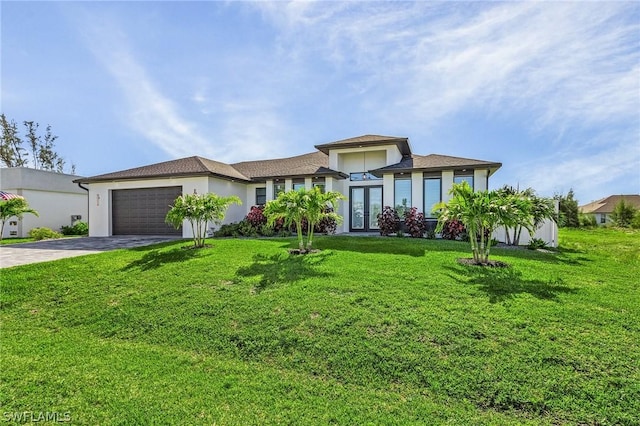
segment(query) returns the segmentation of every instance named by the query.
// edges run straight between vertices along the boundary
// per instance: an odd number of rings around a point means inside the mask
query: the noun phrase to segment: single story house
[[[0,168],[0,190],[19,195],[25,198],[31,208],[38,212],[39,216],[25,214],[21,220],[17,218],[10,218],[6,223],[2,237],[27,237],[30,230],[36,227],[46,227],[57,231],[63,226],[69,226],[80,220],[87,222],[88,218],[88,191],[79,187],[74,181],[80,177],[75,175],[46,171],[23,167],[12,167],[10,168]]]
[[[617,204],[622,200],[627,204],[634,206],[636,209],[640,209],[640,195],[631,194],[633,195],[612,195],[584,205],[579,207],[579,212],[586,214],[593,214],[596,218],[596,220],[599,225],[603,225],[611,221],[611,216]]]
[[[489,178],[501,167],[502,163],[435,154],[419,155],[413,153],[408,138],[376,135],[365,135],[314,146],[317,151],[288,158],[240,162],[228,164],[196,156],[75,180],[89,187],[89,236],[104,236],[129,234],[180,235],[191,238],[191,230],[188,225],[177,231],[165,223],[164,218],[175,198],[181,194],[213,192],[222,196],[236,195],[243,201],[243,206],[232,205],[227,213],[226,223],[242,220],[253,205],[261,205],[275,198],[279,192],[303,187],[308,188],[319,186],[325,190],[339,191],[348,198],[341,203],[338,213],[346,219],[337,232],[373,232],[377,230],[377,215],[386,204],[401,209],[414,206],[431,217],[432,205],[449,199],[448,192],[453,184],[466,181],[476,190],[487,190]]]

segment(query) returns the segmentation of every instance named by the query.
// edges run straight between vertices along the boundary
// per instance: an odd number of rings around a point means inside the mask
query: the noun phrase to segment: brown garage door
[[[172,226],[165,223],[165,217],[175,199],[182,194],[182,186],[166,187],[117,190],[112,190],[112,235],[182,235],[182,229],[177,230]]]

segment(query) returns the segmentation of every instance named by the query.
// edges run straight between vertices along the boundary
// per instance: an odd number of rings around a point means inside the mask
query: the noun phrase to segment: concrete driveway
[[[49,261],[64,258],[79,256],[119,249],[139,247],[164,242],[178,240],[182,237],[152,236],[113,236],[111,237],[92,237],[64,238],[60,239],[0,246],[0,268],[4,268],[21,265]]]

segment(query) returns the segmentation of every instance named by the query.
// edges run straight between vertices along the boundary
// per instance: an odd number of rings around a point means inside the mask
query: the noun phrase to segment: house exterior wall
[[[22,221],[12,217],[6,222],[3,238],[12,237],[27,237],[30,230],[36,227],[47,227],[57,231],[64,225],[71,226],[71,216],[81,216],[82,221],[88,221],[88,193],[72,181],[79,176],[39,170],[22,167],[0,169],[0,187],[4,191],[21,195],[26,199],[30,207],[39,213],[38,217],[28,214],[24,215]]]

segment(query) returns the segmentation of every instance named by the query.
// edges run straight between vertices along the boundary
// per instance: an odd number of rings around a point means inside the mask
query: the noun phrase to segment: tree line
[[[30,167],[36,169],[64,173],[66,162],[54,149],[55,142],[58,137],[52,133],[51,125],[47,125],[44,135],[38,134],[39,123],[32,121],[22,121],[25,129],[24,136],[26,140],[26,149],[25,146],[25,140],[21,137],[16,121],[12,119],[9,121],[3,112],[0,116],[0,125],[2,129],[0,144],[0,160],[3,166],[10,167]],[[73,163],[70,168],[70,173],[75,174],[76,167]]]

